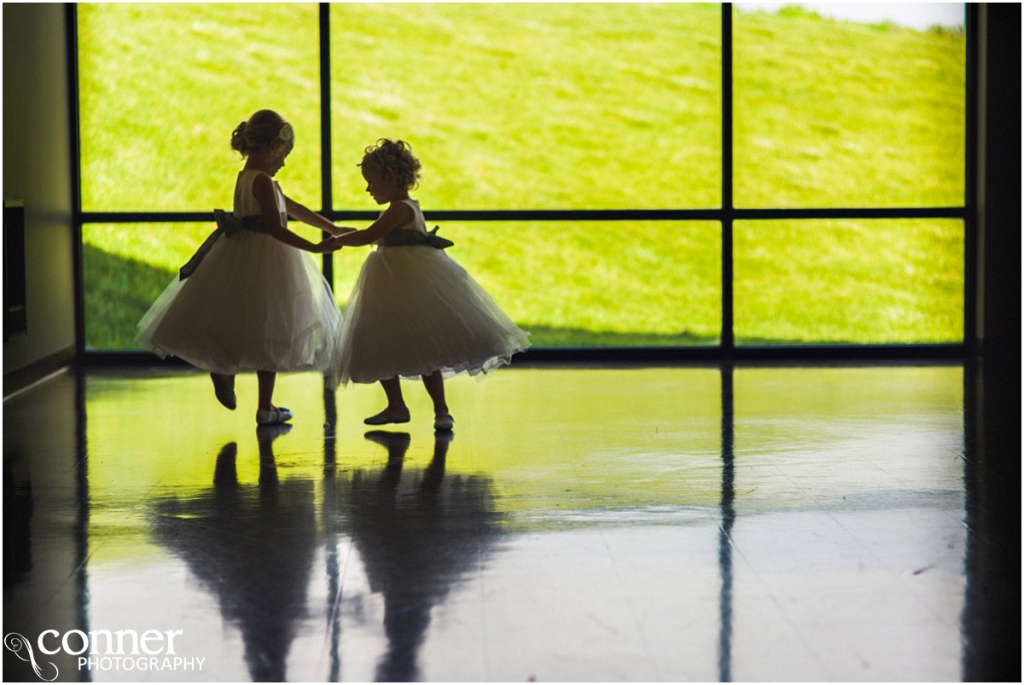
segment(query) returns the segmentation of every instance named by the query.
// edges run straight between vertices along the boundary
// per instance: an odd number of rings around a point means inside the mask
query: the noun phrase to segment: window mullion
[[[721,39],[722,81],[722,209],[721,226],[722,234],[721,257],[722,301],[720,346],[726,358],[731,357],[734,348],[733,313],[733,221],[734,217],[733,182],[733,85],[732,62],[732,3],[723,3],[721,9],[722,35]]]
[[[320,108],[321,116],[320,125],[321,137],[321,212],[327,217],[333,208],[332,180],[332,162],[331,145],[332,141],[331,118],[330,24],[330,3],[319,3],[320,73]],[[333,291],[334,284],[333,271],[333,253],[322,254],[322,271]],[[323,237],[329,236],[325,231]]]

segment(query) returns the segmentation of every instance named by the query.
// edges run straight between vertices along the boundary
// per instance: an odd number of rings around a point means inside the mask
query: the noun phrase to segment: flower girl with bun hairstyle
[[[479,374],[510,362],[512,355],[529,347],[528,337],[465,270],[442,250],[452,243],[427,230],[419,203],[408,195],[418,184],[420,165],[407,142],[383,139],[367,148],[359,166],[367,183],[366,190],[378,204],[388,206],[371,226],[329,239],[338,246],[378,245],[365,261],[347,304],[333,365],[328,377],[328,385],[381,382],[387,398],[387,408],[364,421],[371,425],[409,422],[410,414],[401,392],[400,377],[421,378],[434,405],[434,430],[450,431],[455,423],[445,400],[444,379],[459,373]]]
[[[138,341],[160,357],[176,356],[210,373],[218,401],[230,410],[236,407],[234,380],[238,372],[256,371],[259,393],[256,423],[273,424],[289,421],[293,413],[271,403],[277,372],[329,369],[341,316],[329,286],[310,253],[330,252],[340,247],[330,239],[315,244],[287,229],[288,216],[335,235],[346,231],[286,196],[273,178],[284,165],[296,139],[292,126],[273,110],[259,110],[233,130],[230,146],[247,160],[235,183],[233,213],[215,212],[218,228],[140,320]]]

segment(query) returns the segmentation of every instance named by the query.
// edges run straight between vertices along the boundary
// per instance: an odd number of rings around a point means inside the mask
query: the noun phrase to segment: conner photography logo
[[[76,658],[78,671],[201,671],[206,658],[181,656],[176,651],[175,640],[184,633],[180,630],[147,630],[140,633],[134,630],[94,630],[87,632],[75,629],[64,633],[51,629],[40,633],[34,644],[21,633],[11,632],[4,637],[4,646],[24,661],[28,662],[37,676],[43,681],[55,681],[60,674],[57,665],[45,657],[64,653]]]

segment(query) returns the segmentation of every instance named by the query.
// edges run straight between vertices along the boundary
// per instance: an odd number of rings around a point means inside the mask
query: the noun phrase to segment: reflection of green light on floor
[[[717,368],[518,368],[502,369],[482,382],[460,376],[447,385],[457,424],[443,479],[430,478],[436,440],[420,384],[405,384],[415,418],[404,428],[410,445],[400,474],[386,463],[387,448],[366,438],[360,419],[381,407],[381,389],[362,385],[337,392],[337,443],[324,451],[322,388],[316,374],[281,375],[277,399],[298,412],[295,427],[272,443],[276,487],[269,486],[253,420],[254,378],[239,378],[240,409],[232,414],[215,404],[206,375],[194,372],[92,371],[85,378],[85,416],[75,404],[77,379],[67,373],[7,403],[5,417],[14,484],[31,484],[31,575],[12,592],[12,611],[72,613],[83,607],[96,628],[145,630],[163,624],[183,632],[180,653],[208,657],[204,680],[252,680],[246,655],[258,644],[286,645],[288,680],[320,680],[370,681],[400,639],[387,623],[390,606],[411,607],[422,680],[500,682],[529,678],[571,680],[714,680],[722,676],[721,646],[728,646],[732,679],[825,680],[951,680],[960,674],[964,603],[978,579],[966,573],[979,530],[962,525],[974,511],[964,432],[964,370],[960,367],[738,367],[723,376]],[[213,483],[215,462],[236,451],[237,477]],[[252,626],[287,626],[260,644]],[[723,427],[732,440],[731,461],[722,454]],[[736,497],[722,497],[726,480]]]
[[[447,473],[480,474],[492,479],[510,510],[533,509],[547,500],[577,500],[665,504],[664,494],[654,494],[651,487],[691,474],[668,500],[677,504],[708,504],[716,497],[719,442],[718,372],[707,369],[604,371],[504,369],[480,381],[464,376],[447,381],[448,400],[456,419],[455,437],[447,454]],[[259,449],[254,428],[255,379],[251,374],[238,377],[239,409],[231,413],[215,403],[208,378],[204,374],[183,373],[142,380],[91,377],[88,384],[88,435],[93,496],[156,488],[170,492],[210,486],[217,456],[224,443],[238,443],[237,472],[240,483],[256,483],[259,476]],[[274,399],[295,411],[294,428],[272,444],[280,478],[323,479],[326,435],[332,436],[336,474],[382,467],[388,451],[364,437],[362,419],[380,409],[384,397],[378,386],[352,386],[336,391],[337,422],[332,431],[324,428],[323,386],[319,376],[313,373],[280,375]],[[413,416],[412,423],[388,428],[411,434],[405,461],[410,468],[426,468],[434,454],[430,404],[420,382],[403,383]]]
[[[457,427],[446,458],[446,474],[477,475],[490,480],[498,509],[537,522],[602,516],[605,511],[632,510],[643,518],[668,509],[685,518],[685,509],[718,504],[722,479],[720,373],[714,368],[502,369],[481,380],[461,376],[449,380],[446,387]],[[909,425],[944,439],[960,412],[962,373],[958,367],[912,368],[737,369],[735,373],[735,451],[738,469],[771,469],[821,450],[834,450],[838,462],[833,472],[864,481],[862,446],[881,436],[894,445]],[[257,484],[260,477],[260,452],[254,421],[256,387],[254,374],[238,376],[239,410],[230,413],[216,403],[206,374],[182,372],[147,379],[90,376],[87,389],[90,496],[94,503],[109,503],[112,516],[141,492],[159,492],[182,497],[211,486],[218,454],[228,442],[237,444],[236,472],[240,484]],[[355,385],[335,391],[337,422],[325,429],[324,389],[317,373],[280,374],[274,400],[296,412],[292,429],[272,442],[277,477],[323,483],[327,471],[340,480],[357,471],[377,471],[387,462],[388,450],[367,438],[362,419],[380,409],[384,395],[378,386]],[[411,423],[386,428],[411,435],[404,461],[407,474],[419,473],[430,464],[435,448],[429,401],[420,382],[403,382],[413,417]],[[736,497],[754,502],[773,495],[739,470]]]

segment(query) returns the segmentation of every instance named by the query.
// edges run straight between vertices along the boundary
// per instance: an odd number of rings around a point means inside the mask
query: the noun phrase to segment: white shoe
[[[291,411],[285,407],[280,407],[270,410],[258,409],[256,419],[258,425],[267,425],[280,424],[289,421],[293,415]]]

